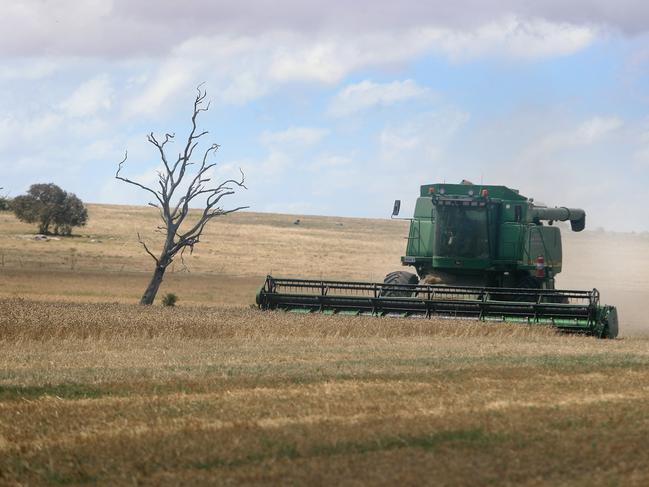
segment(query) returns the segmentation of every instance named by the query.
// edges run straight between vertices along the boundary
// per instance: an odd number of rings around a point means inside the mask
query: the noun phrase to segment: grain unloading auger
[[[413,266],[417,274],[399,271],[388,274],[383,283],[287,279],[268,277],[257,295],[257,304],[263,309],[283,309],[288,311],[423,317],[474,318],[486,321],[520,322],[551,325],[565,331],[585,333],[604,338],[615,338],[618,332],[617,308],[601,304],[599,291],[555,290],[555,276],[561,271],[562,251],[560,230],[553,221],[569,221],[573,232],[585,229],[585,213],[582,209],[550,208],[535,205],[533,201],[504,186],[463,184],[435,184],[422,186],[410,226],[405,255],[401,259],[403,266]],[[393,217],[399,213],[399,201],[394,206]]]

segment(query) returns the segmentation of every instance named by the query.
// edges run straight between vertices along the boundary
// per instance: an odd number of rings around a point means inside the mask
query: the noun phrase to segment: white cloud
[[[496,56],[527,60],[572,54],[590,45],[597,33],[596,28],[565,23],[553,23],[540,19],[518,18],[510,15],[470,29],[439,27],[434,25],[412,27],[408,29],[358,32],[304,34],[298,31],[271,31],[255,35],[200,35],[186,39],[174,48],[155,73],[141,88],[140,92],[129,104],[128,115],[152,114],[187,90],[198,80],[208,81],[216,102],[229,104],[241,104],[263,97],[282,84],[301,82],[334,84],[356,71],[370,67],[382,67],[398,65],[425,54],[436,54],[449,57],[459,62],[482,56]],[[377,103],[390,103],[390,97],[414,96],[417,86],[406,81],[401,85],[377,87],[366,97],[378,97]],[[359,92],[370,87],[358,87]]]
[[[271,149],[264,157],[257,159],[245,159],[234,161],[227,161],[218,165],[215,169],[214,175],[226,179],[240,176],[239,169],[244,172],[247,186],[251,188],[267,188],[271,183],[276,184],[278,178],[284,174],[289,169],[294,168],[297,162],[293,154],[281,150]]]
[[[271,151],[267,158],[260,163],[254,171],[247,171],[257,175],[257,169],[259,171],[258,175],[264,177],[276,177],[291,167],[295,162],[292,157],[282,152],[276,151]]]
[[[331,83],[339,81],[346,73],[345,61],[340,59],[341,51],[340,46],[336,41],[324,39],[314,43],[306,43],[288,44],[276,50],[272,55],[272,60],[268,69],[270,78],[280,82],[296,80],[301,81],[316,81]]]
[[[251,38],[246,36],[236,37],[219,35],[212,37],[195,37],[187,39],[174,48],[169,57],[163,60],[152,75],[142,80],[137,92],[126,104],[125,115],[129,117],[158,114],[166,108],[173,108],[173,103],[195,89],[198,82],[205,81],[210,99],[219,104],[243,104],[263,96],[269,92],[270,86],[268,80],[268,40]]]
[[[6,150],[11,147],[28,146],[32,148],[40,143],[44,139],[49,140],[49,136],[60,127],[64,119],[61,115],[47,111],[32,117],[19,117],[8,115],[0,119],[0,149]]]
[[[366,80],[360,82],[346,87],[334,96],[329,106],[328,113],[337,117],[347,116],[377,106],[388,106],[400,102],[415,98],[419,98],[428,94],[429,90],[420,86],[412,80],[408,79],[403,81],[395,81],[381,84]]]
[[[264,145],[271,146],[278,146],[295,145],[304,147],[314,145],[321,141],[328,133],[328,130],[320,128],[304,127],[291,127],[285,130],[273,132],[271,131],[265,131],[260,135],[260,140]]]
[[[334,170],[342,168],[347,167],[353,166],[354,161],[351,157],[347,156],[327,154],[318,156],[312,164],[310,164],[309,169],[315,171],[319,171],[324,170],[326,171],[334,169]]]
[[[592,143],[603,137],[607,134],[620,128],[623,124],[622,120],[617,117],[606,117],[596,116],[584,122],[577,127],[574,139],[575,143]]]
[[[634,159],[636,163],[636,166],[640,168],[649,169],[649,144],[637,150],[634,154]]]
[[[164,64],[155,79],[139,90],[138,94],[124,104],[124,114],[128,117],[137,117],[145,115],[152,115],[160,112],[162,107],[170,99],[176,97],[179,92],[187,89],[191,79],[191,74],[187,72],[189,68],[180,63],[171,61]],[[165,75],[163,71],[169,73]]]
[[[296,171],[308,166],[309,159],[313,158],[313,148],[329,133],[326,129],[310,127],[291,127],[281,131],[263,131],[259,137],[260,143],[268,149],[267,155],[259,160],[247,161],[240,164],[251,186],[266,186],[271,182],[275,183],[278,178],[284,175],[289,171]]]
[[[82,161],[98,161],[102,162],[106,161],[110,161],[123,149],[116,141],[111,139],[91,139],[87,145],[83,145],[78,148],[78,153]],[[115,161],[115,168],[117,165],[117,161]]]
[[[442,152],[446,144],[469,119],[469,114],[460,110],[452,108],[447,108],[436,112],[424,113],[404,124],[388,126],[382,130],[379,136],[379,143],[381,158],[388,163],[410,164],[419,165],[429,163],[437,159],[438,154]]]
[[[567,55],[574,53],[587,47],[593,42],[598,32],[595,27],[561,22],[551,22],[538,18],[528,19],[509,15],[496,21],[492,21],[472,30],[433,29],[428,33],[431,37],[436,38],[438,47],[452,58],[460,60],[469,57],[492,55],[524,59],[534,59]]]
[[[636,0],[573,0],[569,2],[546,0],[523,2],[512,0],[457,0],[453,2],[423,2],[416,0],[403,0],[397,3],[386,0],[358,0],[354,2],[302,2],[294,0],[243,0],[227,3],[202,0],[185,0],[181,10],[175,0],[157,0],[154,9],[149,8],[147,2],[135,2],[131,0],[11,0],[3,3],[3,14],[0,18],[0,56],[53,54],[57,55],[123,58],[137,56],[164,56],[180,43],[194,36],[212,37],[222,34],[233,36],[257,35],[262,37],[271,32],[288,31],[298,33],[307,39],[324,32],[347,40],[352,37],[390,30],[403,32],[428,27],[456,33],[467,33],[482,29],[476,37],[491,41],[499,36],[504,27],[493,21],[510,16],[523,19],[543,19],[545,24],[521,25],[508,32],[518,38],[526,38],[533,51],[546,51],[546,41],[548,37],[565,41],[553,49],[580,42],[578,32],[558,32],[554,26],[584,26],[597,25],[632,33],[646,32],[649,24],[649,6]],[[301,74],[308,72],[319,78],[335,76],[338,48],[330,49],[326,42],[303,49],[304,56],[277,56],[275,65],[279,75],[293,71],[295,65],[315,60],[307,71],[299,68]],[[467,37],[459,36],[457,41],[472,42]],[[533,39],[544,39],[542,47]]]
[[[61,109],[68,115],[74,117],[85,117],[96,114],[97,112],[110,109],[113,95],[113,90],[107,75],[101,75],[83,83],[66,99],[60,105]]]
[[[526,148],[522,155],[522,159],[531,163],[541,162],[545,162],[550,159],[556,154],[567,149],[595,144],[599,142],[613,132],[619,129],[623,125],[623,121],[619,118],[615,116],[596,116],[581,122],[577,126],[563,128],[549,133],[535,141]]]
[[[0,72],[0,81],[31,80],[38,80],[49,77],[58,71],[61,67],[59,63],[51,59],[29,59],[29,60],[11,64],[7,62]]]
[[[423,134],[419,133],[419,129],[415,130],[411,127],[404,129],[384,129],[379,136],[379,143],[385,158],[388,159],[392,159],[399,154],[404,152],[412,150],[420,146],[423,141]]]

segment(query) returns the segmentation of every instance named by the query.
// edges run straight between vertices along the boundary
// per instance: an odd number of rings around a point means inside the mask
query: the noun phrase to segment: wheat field
[[[259,311],[250,305],[265,273],[373,280],[394,269],[404,247],[405,222],[244,213],[216,222],[186,261],[188,273],[178,262],[160,291],[179,294],[179,306],[172,308],[136,306],[151,267],[134,235],[155,228],[155,214],[146,208],[91,205],[89,226],[79,236],[45,242],[28,238],[33,229],[0,212],[0,484],[201,485],[492,485],[563,486],[647,485],[649,478],[648,434],[649,342],[640,306],[647,290],[647,237],[595,234],[566,237],[563,281],[573,287],[600,287],[604,296],[621,296],[622,340],[605,340],[557,334],[550,328],[461,321],[303,315]],[[616,272],[600,264],[615,256],[619,262]]]

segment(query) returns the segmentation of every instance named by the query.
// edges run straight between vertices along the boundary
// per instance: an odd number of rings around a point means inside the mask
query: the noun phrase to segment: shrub
[[[173,293],[168,293],[162,297],[162,305],[165,306],[170,307],[174,307],[178,299],[177,295]]]

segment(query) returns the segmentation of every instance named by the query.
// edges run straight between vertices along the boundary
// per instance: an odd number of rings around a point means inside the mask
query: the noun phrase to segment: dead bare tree
[[[155,268],[151,279],[139,303],[148,305],[153,303],[167,268],[178,254],[182,255],[188,247],[192,252],[194,245],[198,243],[206,225],[213,218],[247,208],[241,207],[225,210],[219,204],[223,197],[234,194],[237,188],[247,189],[244,183],[244,174],[240,169],[241,175],[240,179],[229,179],[217,184],[211,182],[210,171],[216,164],[207,160],[219,149],[219,144],[213,144],[205,150],[198,163],[192,162],[192,158],[201,138],[209,132],[197,129],[197,119],[200,113],[209,110],[210,103],[205,101],[207,94],[199,84],[194,104],[190,131],[183,149],[178,155],[175,161],[170,162],[167,156],[166,145],[174,140],[174,134],[166,133],[163,140],[159,141],[152,132],[147,136],[147,140],[156,147],[164,168],[158,172],[157,186],[149,187],[120,174],[128,156],[127,152],[117,168],[116,179],[138,187],[150,193],[156,199],[148,204],[159,210],[162,224],[156,228],[166,236],[159,256],[155,255],[138,232],[138,241],[155,262]],[[203,201],[202,210],[194,220],[188,219],[191,205],[196,199]]]

